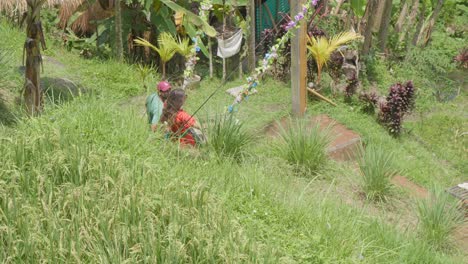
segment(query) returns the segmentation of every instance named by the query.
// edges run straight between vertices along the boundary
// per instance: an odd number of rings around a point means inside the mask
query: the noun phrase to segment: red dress
[[[196,120],[183,110],[182,109],[178,111],[178,112],[174,118],[174,121],[171,127],[172,132],[178,134],[175,136],[183,135],[180,139],[180,143],[184,145],[191,145],[195,147],[196,143],[195,139],[192,134],[187,131],[189,128],[195,125]]]

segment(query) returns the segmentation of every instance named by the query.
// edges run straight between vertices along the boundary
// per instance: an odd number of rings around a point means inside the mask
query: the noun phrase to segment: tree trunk
[[[371,46],[372,40],[372,30],[376,16],[371,15],[369,15],[374,13],[378,6],[378,1],[376,0],[369,0],[367,4],[366,11],[369,14],[368,18],[364,31],[364,41],[362,49],[362,54],[364,55],[368,55]]]
[[[26,54],[26,59],[25,82],[23,90],[23,95],[25,103],[25,109],[29,115],[35,115],[41,112],[43,108],[43,92],[40,86],[40,67],[42,63],[41,50],[46,48],[40,17],[40,12],[43,2],[39,0],[27,0],[28,6],[28,10],[26,19],[27,27],[27,37],[24,46],[24,51]]]
[[[373,16],[375,16],[374,21],[373,19],[372,29],[374,33],[375,33],[379,32],[381,25],[382,20],[385,8],[386,0],[377,0],[375,6],[376,4],[375,8],[372,13],[369,13]]]
[[[413,0],[409,2],[412,4],[412,9],[410,15],[409,13],[409,17],[405,17],[404,24],[403,22],[402,28],[400,33],[399,42],[400,42],[404,41],[410,30],[412,25],[415,23],[417,14],[418,14],[419,8],[419,0]]]
[[[405,21],[407,20],[407,15],[409,10],[409,6],[413,3],[412,2],[411,0],[406,0],[405,3],[404,3],[397,21],[395,25],[395,32],[399,33],[402,29]]]
[[[431,37],[432,32],[436,21],[439,15],[443,5],[445,1],[443,0],[438,0],[437,4],[431,16],[427,25],[422,32],[422,37],[424,37],[422,45],[425,46],[427,45]]]
[[[250,18],[250,32],[248,42],[249,40],[248,51],[248,63],[249,67],[248,68],[249,72],[253,72],[255,69],[255,60],[256,62],[255,54],[256,36],[255,34],[256,30],[255,25],[256,20],[255,13],[255,0],[250,0],[250,5],[247,6],[247,13]]]
[[[425,16],[426,6],[424,1],[422,1],[422,6],[420,12],[419,19],[413,38],[412,43],[415,47],[416,46],[419,40],[421,31],[425,18]]]
[[[209,60],[209,71],[210,77],[212,80],[213,76],[213,59],[212,44],[211,37],[208,37],[208,44]]]
[[[337,4],[335,8],[333,9],[332,14],[333,15],[337,15],[339,12],[342,5],[345,0],[337,0]]]
[[[241,55],[239,58],[239,79],[242,79],[243,75],[243,66],[242,64],[243,58]]]
[[[122,25],[121,6],[121,2],[120,0],[116,0],[115,7],[115,30],[116,38],[115,42],[116,46],[116,56],[118,61],[122,61],[123,59],[123,51],[122,30]]]
[[[224,58],[222,58],[223,67],[222,78],[223,83],[227,82],[226,81],[227,74],[226,65],[226,59]],[[223,11],[223,25],[222,29],[223,29],[222,38],[224,41],[224,35],[226,31],[226,15],[224,9]],[[224,0],[223,2],[223,7],[224,5]]]
[[[382,20],[380,24],[379,35],[379,48],[383,53],[385,50],[386,44],[388,36],[388,29],[390,25],[392,6],[392,0],[385,0],[383,16],[382,15]]]
[[[318,6],[322,6],[322,7],[319,13],[322,15],[324,15],[328,13],[328,2],[330,1],[326,0],[320,0]]]

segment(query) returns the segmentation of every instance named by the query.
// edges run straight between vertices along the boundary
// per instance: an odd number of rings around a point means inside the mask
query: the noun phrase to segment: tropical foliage
[[[175,54],[180,48],[174,37],[171,34],[163,32],[165,33],[160,34],[158,38],[158,47],[152,44],[148,41],[144,39],[140,38],[135,40],[135,43],[142,46],[148,47],[158,53],[160,58],[162,62],[162,78],[165,79],[166,75],[166,66],[167,62],[171,60]]]
[[[350,32],[343,32],[334,36],[330,38],[324,37],[325,36],[319,37],[308,37],[308,44],[309,56],[313,57],[316,62],[318,70],[317,73],[317,83],[320,83],[322,71],[323,67],[327,65],[327,63],[330,59],[331,54],[341,46],[348,43],[352,41],[360,38],[360,35],[354,32],[348,31]]]

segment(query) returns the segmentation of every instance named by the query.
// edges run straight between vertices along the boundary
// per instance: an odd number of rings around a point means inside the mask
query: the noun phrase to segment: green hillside
[[[289,114],[291,108],[289,84],[276,81],[268,77],[258,87],[259,92],[241,104],[235,116],[253,138],[240,161],[220,158],[208,147],[187,150],[165,139],[163,134],[149,132],[144,111],[145,90],[137,66],[108,60],[82,59],[76,52],[68,52],[56,40],[48,39],[49,49],[45,52],[43,77],[47,96],[44,113],[38,117],[26,118],[14,99],[19,97],[23,80],[21,67],[23,32],[2,20],[0,24],[0,50],[3,54],[0,90],[0,257],[1,263],[138,263],[464,263],[467,259],[466,245],[455,242],[446,248],[434,247],[420,232],[416,198],[404,189],[393,186],[386,202],[367,201],[361,190],[362,177],[354,162],[340,162],[329,159],[317,174],[310,175],[298,174],[294,167],[274,151],[281,139],[266,136],[265,127]],[[447,103],[437,101],[431,93],[440,83],[421,67],[408,64],[395,65],[376,59],[369,70],[379,90],[384,91],[395,81],[413,80],[418,90],[416,109],[404,125],[406,132],[399,138],[394,138],[370,116],[361,112],[358,102],[344,103],[341,97],[332,97],[339,104],[335,108],[322,101],[309,100],[307,115],[326,114],[359,134],[366,145],[377,145],[395,155],[394,168],[410,180],[428,189],[450,187],[467,180],[467,139],[466,104],[466,73],[462,78],[460,96]],[[206,125],[216,114],[224,112],[233,99],[224,90],[243,84],[243,80],[230,82],[223,86],[221,80],[204,78],[199,89],[189,91],[186,110],[192,114],[214,90],[218,91],[196,116]],[[427,52],[438,53],[445,44],[456,52],[466,40],[445,40],[445,33],[437,31]],[[74,88],[68,90],[53,86],[59,82],[72,83]],[[150,80],[152,88],[158,80],[157,76]],[[442,60],[452,60],[448,56],[440,55]]]

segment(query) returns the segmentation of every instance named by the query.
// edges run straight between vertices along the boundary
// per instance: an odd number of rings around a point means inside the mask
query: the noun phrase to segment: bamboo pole
[[[337,106],[336,103],[335,103],[329,99],[322,95],[316,91],[312,89],[307,87],[307,90],[311,93],[316,96],[320,99],[336,107]]]

